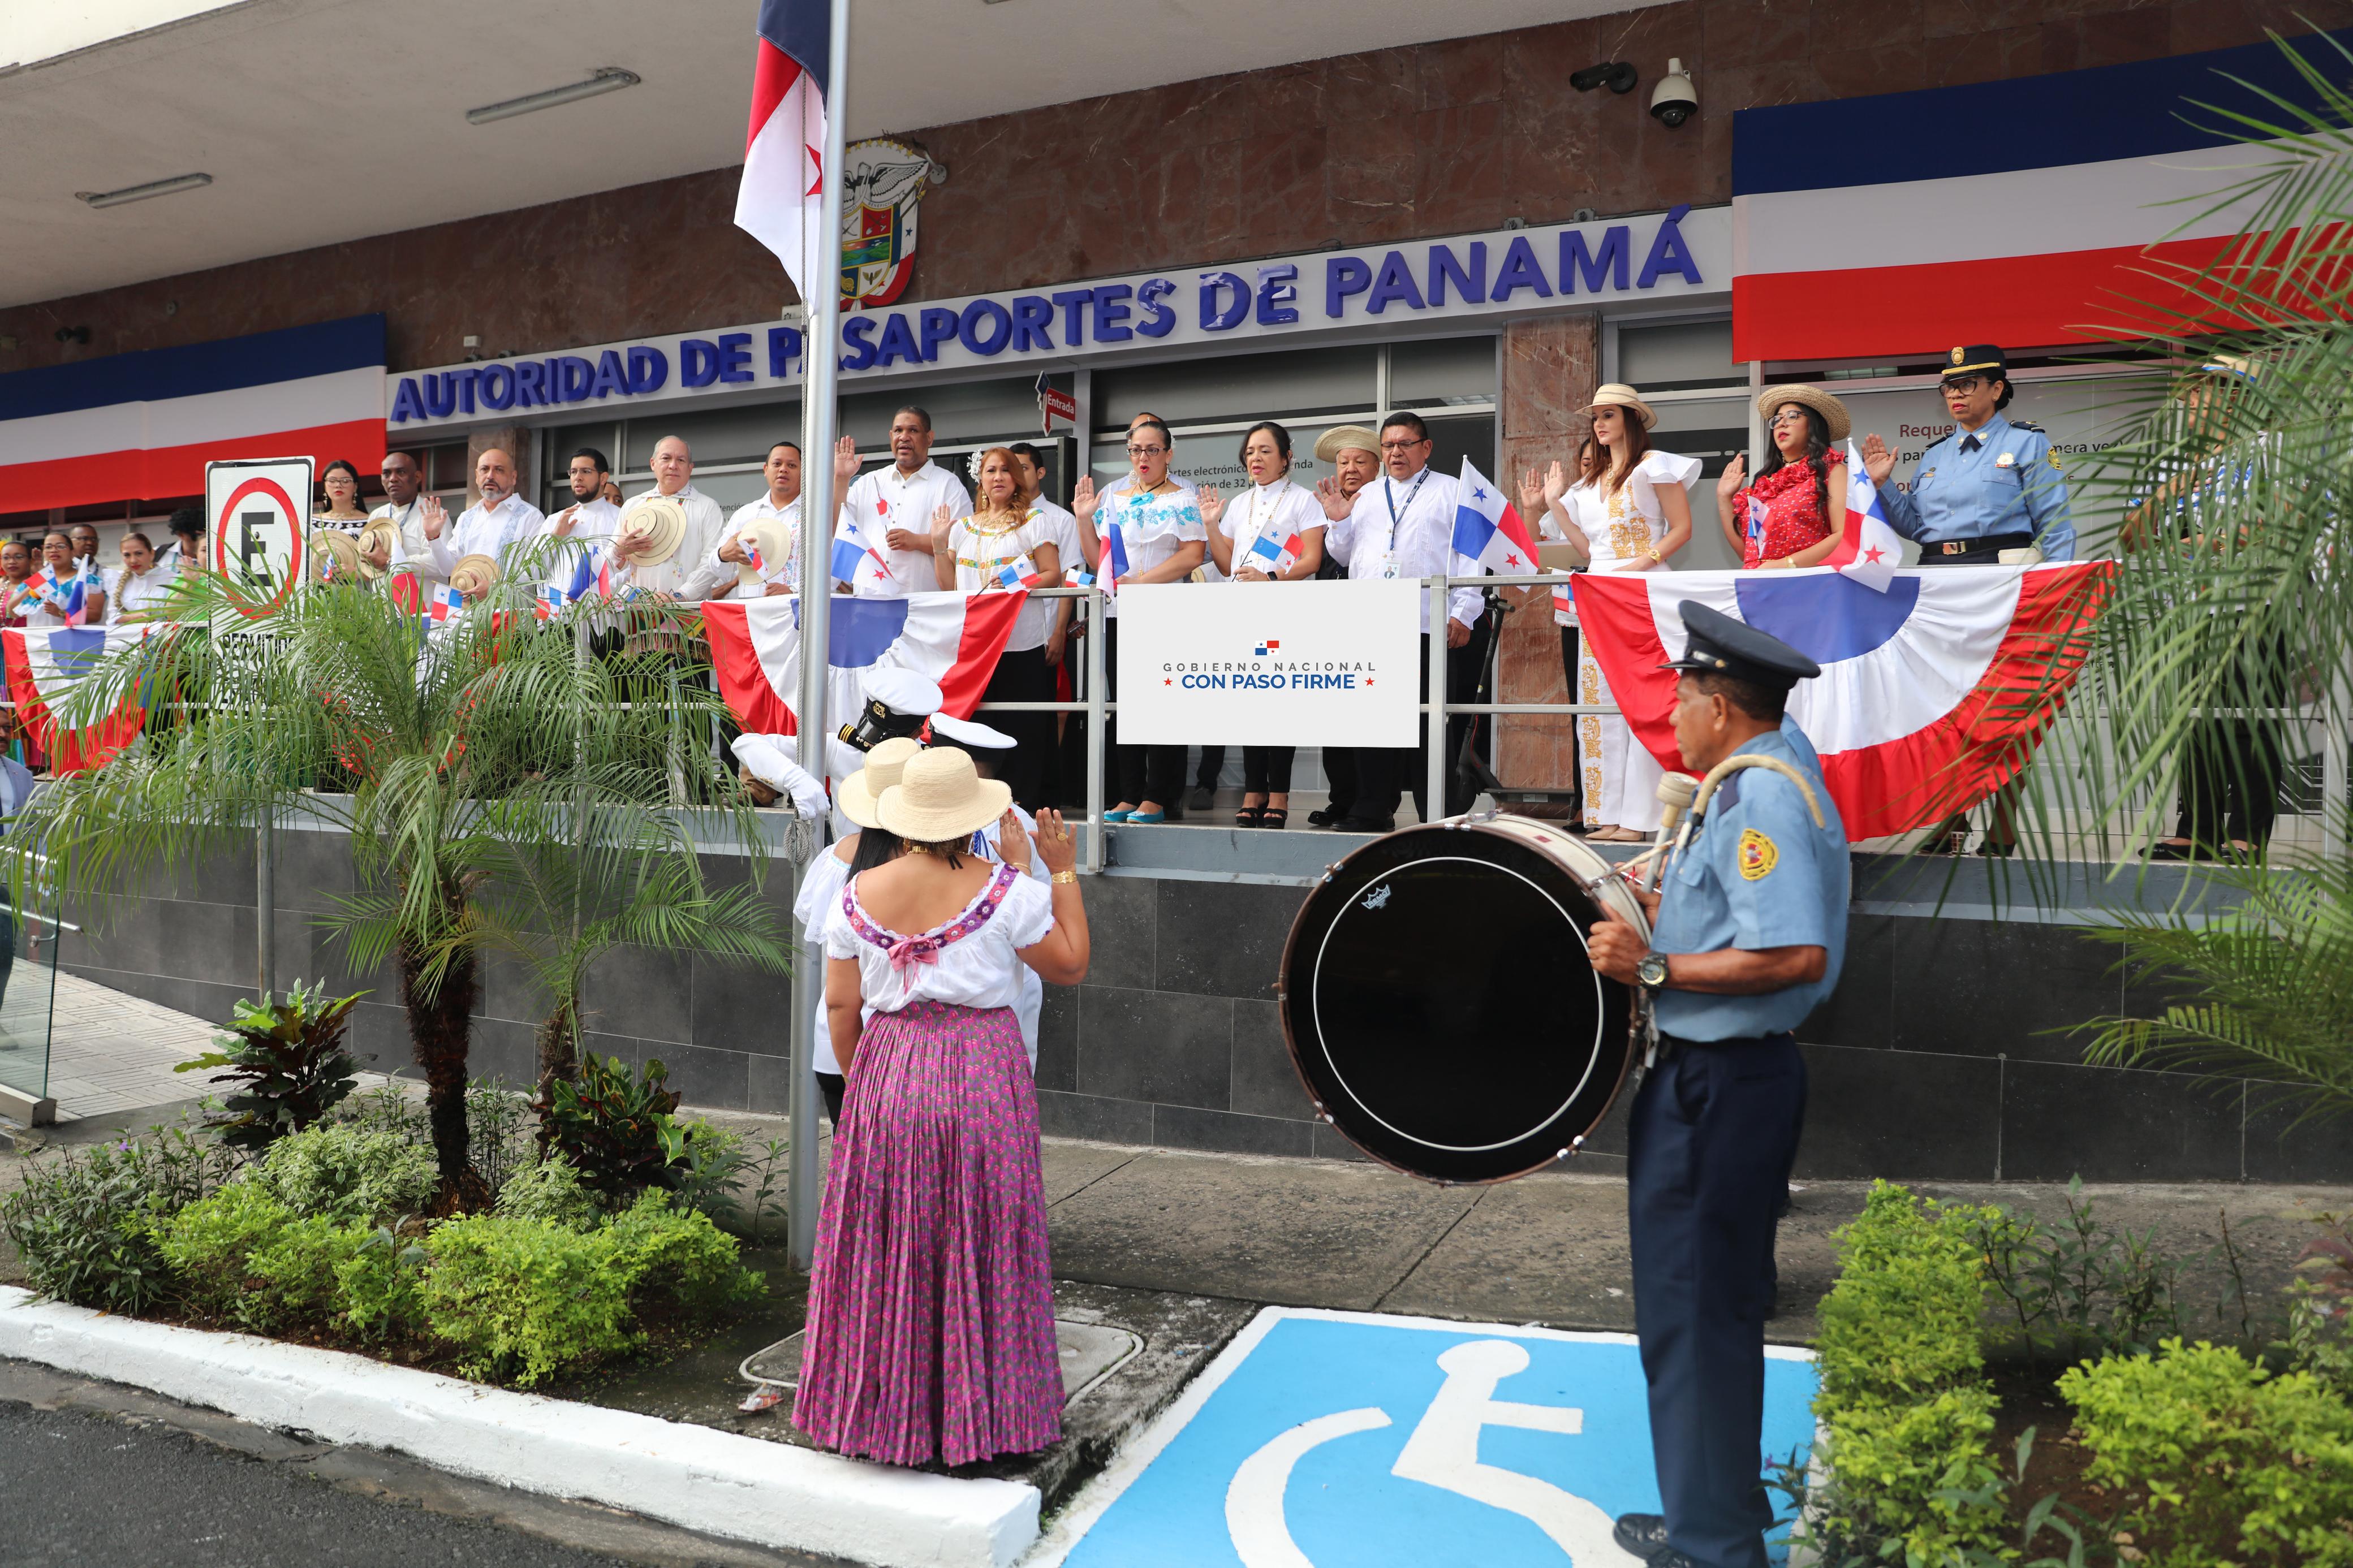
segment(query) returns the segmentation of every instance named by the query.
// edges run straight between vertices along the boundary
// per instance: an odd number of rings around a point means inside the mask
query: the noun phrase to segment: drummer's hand
[[[1630,986],[1639,983],[1638,965],[1650,950],[1648,942],[1633,925],[1613,913],[1596,924],[1588,937],[1588,952],[1594,970],[1607,977]]]

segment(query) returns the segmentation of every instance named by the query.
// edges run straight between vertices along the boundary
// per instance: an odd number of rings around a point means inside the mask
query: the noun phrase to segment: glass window
[[[889,426],[899,407],[913,404],[930,414],[936,440],[944,443],[998,443],[1035,437],[1040,425],[1034,377],[925,386],[846,395],[841,399],[840,430],[854,438],[862,453],[887,447]]]
[[[621,456],[619,440],[621,426],[610,420],[598,423],[553,427],[543,432],[542,450],[546,453],[551,477],[560,484],[568,473],[570,456],[581,447],[592,447],[603,455],[609,466]]]
[[[756,470],[711,474],[698,470],[691,481],[695,489],[716,502],[724,512],[751,502],[765,493],[766,482],[764,474]],[[624,487],[624,501],[655,489],[651,481],[637,481]],[[568,485],[565,489],[565,504],[570,504]]]
[[[628,423],[623,456],[623,471],[649,472],[654,447],[663,438],[675,435],[687,442],[698,468],[744,462],[761,463],[775,440],[800,438],[801,418],[798,402],[785,402],[633,419]]]
[[[1371,407],[1375,399],[1377,348],[1366,345],[1219,357],[1094,373],[1092,418],[1097,428],[1122,429],[1139,413],[1149,410],[1172,423],[1358,411]],[[1491,347],[1488,380],[1493,380]]]
[[[1491,334],[1475,337],[1400,342],[1391,345],[1390,407],[1420,409],[1449,405],[1492,403],[1496,395],[1496,338]]]
[[[429,476],[428,488],[438,492],[454,489],[463,491],[470,485],[471,476],[468,444],[460,442],[429,448],[419,456],[426,459]]]
[[[1732,362],[1732,325],[1725,320],[1620,329],[1618,336],[1618,380],[1647,393],[1746,384],[1746,367]]]
[[[1748,440],[1747,403],[1746,397],[1657,403],[1658,423],[1650,432],[1652,447],[1702,459],[1702,476],[1688,489],[1694,528],[1691,542],[1672,558],[1672,565],[1684,571],[1738,568],[1741,560],[1725,541],[1715,510],[1715,482],[1735,456],[1746,454]]]

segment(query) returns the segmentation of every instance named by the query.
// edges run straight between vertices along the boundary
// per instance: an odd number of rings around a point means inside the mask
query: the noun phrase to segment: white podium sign
[[[1410,747],[1419,734],[1420,582],[1404,579],[1239,584],[1157,584],[1119,589],[1116,736],[1122,743]]]

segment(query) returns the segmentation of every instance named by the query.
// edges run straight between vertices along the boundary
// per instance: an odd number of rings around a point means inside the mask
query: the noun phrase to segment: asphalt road
[[[339,1447],[260,1427],[132,1390],[0,1360],[0,1568],[121,1568],[164,1562],[177,1568],[416,1568],[431,1563],[485,1568],[610,1568],[617,1563],[660,1568],[835,1568],[833,1561],[713,1540],[612,1510],[524,1494],[448,1475],[396,1455]]]

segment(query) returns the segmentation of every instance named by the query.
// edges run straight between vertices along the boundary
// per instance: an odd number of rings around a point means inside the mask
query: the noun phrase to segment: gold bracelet
[[[1052,872],[1050,879],[1051,883],[1058,885],[1076,885],[1080,879],[1079,875],[1073,868]]]

